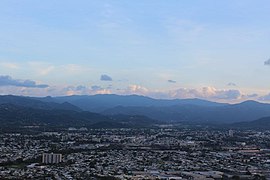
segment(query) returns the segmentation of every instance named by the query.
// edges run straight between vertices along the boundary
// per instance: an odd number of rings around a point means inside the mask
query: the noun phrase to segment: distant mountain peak
[[[244,104],[258,104],[260,103],[254,100],[248,100],[241,103]]]
[[[270,104],[266,103],[262,103],[254,100],[249,100],[242,102],[237,105],[255,105],[253,106],[258,105],[270,105]]]

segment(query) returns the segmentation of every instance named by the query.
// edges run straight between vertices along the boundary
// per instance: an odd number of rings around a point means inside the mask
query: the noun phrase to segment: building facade
[[[42,163],[47,164],[54,164],[61,163],[62,161],[62,154],[47,153],[43,153],[42,158]]]

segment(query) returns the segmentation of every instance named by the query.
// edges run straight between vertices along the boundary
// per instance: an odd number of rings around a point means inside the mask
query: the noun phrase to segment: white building
[[[234,131],[233,130],[229,130],[229,133],[228,133],[230,137],[233,137],[234,135]]]
[[[47,153],[43,153],[42,158],[42,163],[47,164],[54,164],[61,163],[62,161],[62,154]]]

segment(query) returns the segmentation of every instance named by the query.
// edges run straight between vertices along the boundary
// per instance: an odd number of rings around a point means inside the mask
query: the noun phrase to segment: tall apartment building
[[[47,153],[43,153],[42,158],[42,163],[47,164],[56,164],[62,162],[62,154]]]
[[[229,133],[228,133],[230,137],[233,137],[234,135],[234,131],[233,130],[229,130]]]

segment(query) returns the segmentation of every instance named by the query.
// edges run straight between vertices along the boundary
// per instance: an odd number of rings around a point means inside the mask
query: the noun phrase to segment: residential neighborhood
[[[270,149],[268,149],[270,142],[270,131],[233,130],[189,129],[185,128],[181,129],[167,128],[139,129],[78,129],[70,127],[69,129],[60,131],[48,131],[36,133],[27,132],[23,133],[2,133],[0,140],[0,179],[38,179],[42,178],[49,179],[162,179],[270,179]],[[50,153],[45,155],[49,157],[54,155],[60,159],[46,163],[42,158],[45,153]]]

